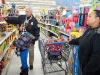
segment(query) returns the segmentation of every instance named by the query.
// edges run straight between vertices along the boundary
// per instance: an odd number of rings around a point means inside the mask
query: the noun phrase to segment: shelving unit
[[[5,21],[1,22],[0,23],[1,24],[5,24],[7,22]]]
[[[5,32],[6,36],[7,37],[4,37],[0,38],[0,44],[6,39],[13,33],[17,30],[15,28],[13,31],[9,32]]]
[[[58,37],[58,36],[62,35],[68,39],[68,38],[70,35],[60,30],[60,26],[58,26],[46,23],[40,22],[39,22],[41,30],[42,33],[47,37],[49,37],[49,33],[48,35],[49,32],[55,35],[54,38],[57,39]],[[50,27],[54,27],[55,31],[51,30]],[[58,35],[56,32],[56,28],[58,28]],[[67,39],[62,38],[65,40]]]
[[[54,32],[54,31],[44,28],[46,27],[41,27],[44,29],[47,31],[48,31],[56,35],[57,36],[59,35]]]
[[[41,32],[47,37],[48,37],[42,30]]]
[[[69,34],[65,33],[67,32],[60,31],[61,26],[59,25],[61,24],[57,25],[56,24],[55,22],[60,22],[60,18],[59,21],[56,15],[56,20],[54,16],[56,13],[59,17],[60,15],[57,14],[59,13],[58,10],[48,10],[48,15],[42,14],[41,17],[40,22],[39,20],[41,30],[43,33],[44,34],[49,37],[48,33],[51,32],[49,33],[55,34],[52,36],[56,36],[57,39],[59,35],[62,39],[63,38],[67,37],[65,38],[69,37]],[[52,14],[52,15],[51,16],[51,14]],[[62,35],[62,36],[61,37],[61,35]]]
[[[68,36],[70,35],[64,32],[60,31],[59,32],[67,36]]]
[[[52,27],[59,29],[59,26],[54,25],[47,23],[39,22],[39,25],[41,29],[41,32],[47,37],[49,37],[49,33],[55,34],[54,35],[54,37],[52,38],[56,39],[58,39],[56,38],[60,35],[59,34],[58,32],[57,34],[55,30],[57,29],[53,30],[49,29]]]
[[[17,31],[16,27],[12,24],[10,24],[8,25],[6,21],[3,20],[3,16],[4,17],[8,15],[7,11],[8,12],[7,10],[10,9],[8,5],[4,4],[2,4],[3,6],[4,7],[0,8],[0,75],[6,75],[9,65],[11,61],[12,57],[13,56],[15,47],[13,46],[13,42],[17,36]]]
[[[9,41],[9,43],[4,50],[0,57],[0,63],[3,61],[5,63],[1,64],[5,67],[2,68],[1,75],[6,75],[9,65],[11,61],[12,57],[14,53],[14,49],[11,48],[12,45],[14,40],[16,37],[16,29],[15,29],[11,32],[7,32],[9,33],[8,36],[5,37],[5,40],[10,37],[11,37],[12,34],[13,37],[11,41]],[[1,44],[3,42],[2,40]],[[10,53],[7,52],[11,51],[10,52]]]
[[[48,23],[47,25],[45,22],[45,25],[49,26],[53,26],[59,28],[59,26],[56,26]]]
[[[6,75],[8,68],[12,59],[14,52],[14,50],[12,50],[11,55],[11,59],[8,63],[6,67],[6,69],[5,67],[2,71],[2,74],[0,75]]]
[[[2,32],[1,30],[1,33],[5,34],[5,36],[1,36],[0,41],[0,65],[1,63],[0,68],[0,75],[6,75],[6,73],[8,69],[9,65],[11,61],[12,55],[13,57],[14,49],[16,47],[12,47],[13,42],[17,36],[17,31],[16,27],[12,25],[11,27],[12,27],[10,31],[6,30]],[[6,22],[4,21],[2,22],[0,22],[0,25],[5,24],[6,26]],[[6,27],[6,29],[7,29],[7,28]]]
[[[14,40],[10,42],[9,46],[6,47],[3,53],[0,57],[0,62],[4,56],[12,44]],[[15,36],[14,39],[16,38]]]
[[[13,37],[11,41],[9,41],[8,45],[6,47],[0,57],[0,64],[2,61],[5,62],[2,64],[4,66],[1,71],[1,75],[6,75],[8,68],[11,61],[12,57],[14,53],[14,48],[13,49],[11,47],[12,46],[14,40],[16,38],[16,29],[13,30],[12,32],[7,32],[6,34],[7,34],[8,36],[6,36],[3,40],[5,40],[12,36],[12,35]],[[1,43],[3,42],[3,41]],[[9,33],[9,34],[8,34]],[[9,51],[10,51],[10,52]],[[9,52],[9,53],[8,53]]]

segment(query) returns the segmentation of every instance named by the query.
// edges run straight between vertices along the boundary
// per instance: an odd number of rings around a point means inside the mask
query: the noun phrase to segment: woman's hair
[[[93,10],[96,12],[96,16],[100,18],[100,10]]]

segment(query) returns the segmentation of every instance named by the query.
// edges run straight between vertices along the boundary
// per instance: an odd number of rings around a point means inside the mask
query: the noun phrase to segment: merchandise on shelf
[[[5,0],[2,0],[2,4],[5,4]]]
[[[65,15],[63,15],[65,16],[61,18],[61,19],[62,24],[61,22],[62,26],[60,30],[66,33],[67,34],[68,34],[72,31],[75,31],[76,24],[78,23],[78,12],[74,7],[72,13],[71,11],[67,11]],[[66,11],[65,10],[64,8],[62,13]]]
[[[69,41],[69,36],[63,35],[65,34],[60,34],[59,38],[62,40],[67,41]]]
[[[13,49],[16,47],[12,46],[13,42],[16,37],[16,31],[15,26],[11,24],[7,24],[3,19],[3,17],[7,16],[9,7],[8,6],[7,4],[2,4],[2,6],[4,7],[0,8],[0,75],[6,75],[3,73],[6,73],[8,65],[9,65],[11,59],[12,53],[13,55]],[[4,0],[3,0],[1,1],[6,1]]]
[[[0,47],[0,56],[3,52],[3,50],[1,44]]]
[[[6,30],[8,32],[12,31],[12,27],[9,25],[7,25]]]
[[[2,33],[0,29],[0,38],[2,38]]]
[[[2,55],[4,55],[1,61],[1,65],[0,65],[0,75],[2,72],[3,69],[6,68],[7,64],[8,64],[11,58],[11,54],[13,49],[15,49],[15,47],[13,45],[9,45],[12,44],[13,41],[15,36],[15,33],[12,34],[10,37],[8,37],[8,39],[5,40],[3,43],[0,45],[0,58]],[[10,42],[7,44],[7,42]],[[1,68],[1,66],[4,66]],[[8,48],[8,50],[6,50]],[[6,53],[4,54],[4,53]],[[8,47],[9,47],[9,48]]]
[[[45,23],[54,25],[59,26],[59,21],[57,15],[58,14],[57,11],[59,10],[48,10],[48,15],[41,15],[41,17],[40,21]],[[55,15],[56,15],[56,16],[55,17]],[[60,15],[59,14],[59,16],[60,16]]]
[[[55,28],[56,32],[55,30],[55,33],[59,34],[59,30],[61,30],[59,28]]]
[[[69,11],[68,8],[65,13],[65,8],[63,9],[62,14],[61,23],[62,25],[60,27],[60,34],[64,34],[62,35],[59,35],[63,37],[63,39],[65,39],[64,35],[66,36],[66,41],[68,39],[67,36],[71,35],[73,32],[76,36],[77,33],[77,36],[80,35],[78,36],[82,35],[87,28],[86,22],[88,14],[90,7],[88,6],[84,7],[80,7],[79,12],[76,7],[73,7],[73,10]]]
[[[12,57],[11,58],[12,54],[11,56],[12,50],[15,48],[12,48],[12,44],[10,47],[1,61],[0,66],[0,75],[1,75],[1,74],[3,70],[3,68],[4,70],[10,61]]]
[[[58,26],[52,25],[53,24],[40,23],[41,26],[40,26],[43,33],[44,34],[49,37],[52,38],[53,36],[58,37],[59,31],[60,30]]]
[[[4,67],[4,63],[3,65],[4,61],[4,57],[0,63],[2,64],[0,65],[1,69],[0,74],[2,74],[2,71]]]
[[[48,15],[43,15],[42,13],[41,18],[41,20],[39,21],[43,22],[41,26],[42,26],[42,30],[44,30],[42,32],[47,36],[49,35],[50,39],[52,36],[56,36],[57,37],[59,33],[59,27],[58,29],[59,23],[57,20],[57,17],[53,15],[57,14],[57,11],[59,10],[48,10]],[[60,15],[59,14],[59,16],[60,16]],[[47,34],[48,35],[46,35],[46,34]]]
[[[0,9],[0,23],[2,20],[2,9]]]

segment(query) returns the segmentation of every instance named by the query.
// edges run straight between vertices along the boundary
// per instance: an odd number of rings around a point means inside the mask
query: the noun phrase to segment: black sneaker
[[[23,67],[21,65],[20,70],[23,70]],[[29,70],[29,67],[28,68]]]
[[[30,70],[32,70],[33,69],[33,65],[30,65]]]

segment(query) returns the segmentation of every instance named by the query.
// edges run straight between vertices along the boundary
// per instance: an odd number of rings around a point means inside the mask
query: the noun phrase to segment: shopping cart
[[[64,71],[65,75],[67,75],[67,62],[69,54],[69,50],[67,46],[66,48],[67,44],[66,42],[60,42],[53,40],[39,39],[39,43],[38,41],[39,45],[39,46],[41,57],[43,59],[41,59],[44,75],[45,75],[49,73],[52,73]]]

